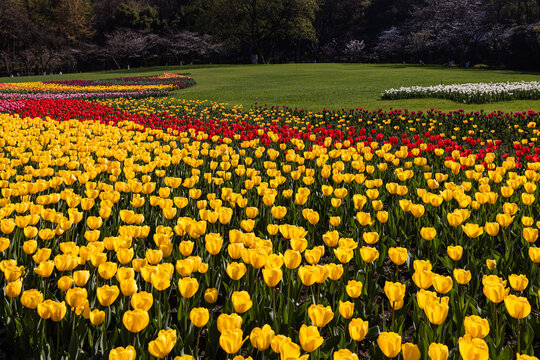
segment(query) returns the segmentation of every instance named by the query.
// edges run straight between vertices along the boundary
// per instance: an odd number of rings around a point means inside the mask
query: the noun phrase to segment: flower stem
[[[520,324],[519,319],[515,319],[517,320],[517,353],[521,354],[520,339]]]

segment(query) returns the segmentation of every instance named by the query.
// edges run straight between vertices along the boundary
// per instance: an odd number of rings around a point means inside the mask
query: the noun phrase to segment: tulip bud
[[[300,329],[299,334],[300,343],[304,351],[308,352],[312,352],[321,346],[324,340],[322,336],[320,336],[318,329],[314,326],[307,326],[303,324]]]
[[[353,316],[354,310],[354,303],[353,303],[349,301],[344,302],[340,301],[339,304],[339,312],[341,316],[345,319],[349,319]]]
[[[389,358],[393,358],[397,356],[401,350],[401,336],[393,332],[381,332],[377,339],[377,343],[379,347],[385,356]]]
[[[197,327],[201,327],[205,326],[209,319],[209,313],[208,309],[204,308],[195,308],[193,309],[192,309],[189,316],[192,323]]]
[[[363,320],[359,318],[356,318],[351,320],[348,326],[349,335],[350,335],[353,340],[358,341],[362,341],[365,337],[368,332],[369,328],[369,322]]]

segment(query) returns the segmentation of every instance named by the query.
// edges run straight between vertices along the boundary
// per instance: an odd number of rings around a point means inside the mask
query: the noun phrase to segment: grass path
[[[429,85],[474,82],[529,81],[540,80],[540,73],[452,68],[437,66],[426,66],[391,64],[281,64],[277,65],[226,65],[178,66],[142,68],[120,71],[112,71],[19,78],[0,78],[1,82],[70,79],[104,79],[124,76],[151,75],[167,72],[189,73],[197,82],[197,86],[176,92],[174,96],[181,98],[207,100],[249,106],[255,102],[318,110],[325,109],[347,109],[360,107],[370,109],[407,108],[413,110],[426,110],[432,108],[445,111],[464,109],[468,111],[483,109],[488,111],[499,110],[510,112],[529,110],[540,111],[540,100],[514,101],[485,104],[463,104],[447,100],[435,99],[380,100],[380,95],[383,90],[394,87],[418,85]]]

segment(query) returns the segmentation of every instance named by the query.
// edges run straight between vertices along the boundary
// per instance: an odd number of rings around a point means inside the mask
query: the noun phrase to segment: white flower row
[[[394,88],[386,90],[381,94],[382,99],[397,99],[426,97],[443,98],[468,103],[481,103],[508,100],[531,99],[540,99],[540,81],[532,81],[528,82],[523,81],[519,82],[487,83],[473,83],[427,86],[418,86]]]

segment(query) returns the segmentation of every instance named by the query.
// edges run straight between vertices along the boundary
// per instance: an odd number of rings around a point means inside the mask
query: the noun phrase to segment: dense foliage
[[[10,75],[120,68],[131,66],[218,62],[249,63],[255,54],[260,62],[314,61],[379,61],[471,64],[485,64],[498,67],[538,69],[540,62],[540,2],[536,0],[459,0],[455,1],[433,0],[280,0],[271,1],[251,0],[29,0],[5,0],[0,3],[0,73]]]

